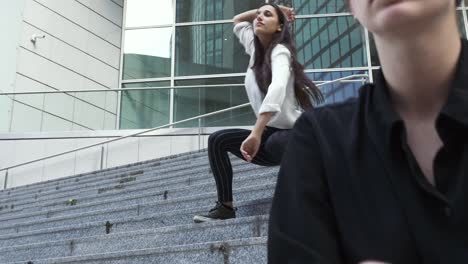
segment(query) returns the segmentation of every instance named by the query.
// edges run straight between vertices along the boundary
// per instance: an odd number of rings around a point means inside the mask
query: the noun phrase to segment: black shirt
[[[270,218],[268,249],[268,263],[356,263],[366,260],[377,260],[395,264],[403,263],[422,264],[448,263],[453,264],[468,262],[468,44],[464,41],[454,79],[448,99],[436,121],[436,129],[444,145],[437,153],[433,163],[435,186],[430,184],[424,176],[406,141],[404,122],[392,107],[383,74],[379,74],[374,84],[367,84],[362,87],[358,98],[344,103],[323,107],[303,114],[296,123],[281,166]]]

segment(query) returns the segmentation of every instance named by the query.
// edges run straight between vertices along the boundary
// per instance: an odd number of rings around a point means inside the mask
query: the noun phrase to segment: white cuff
[[[273,113],[281,112],[281,110],[280,105],[276,104],[267,104],[263,103],[260,108],[259,110],[259,114],[260,114],[268,112],[275,112]]]

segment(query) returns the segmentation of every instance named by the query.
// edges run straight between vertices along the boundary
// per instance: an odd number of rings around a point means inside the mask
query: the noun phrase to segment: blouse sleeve
[[[291,55],[289,49],[282,45],[279,45],[273,49],[271,57],[272,71],[272,80],[265,97],[259,110],[259,114],[267,112],[281,112],[281,107],[285,99],[286,95],[286,90],[291,73]]]
[[[250,22],[245,21],[239,23],[235,25],[233,30],[238,39],[245,49],[245,51],[248,55],[252,55],[252,54],[254,50],[254,33],[252,25]]]

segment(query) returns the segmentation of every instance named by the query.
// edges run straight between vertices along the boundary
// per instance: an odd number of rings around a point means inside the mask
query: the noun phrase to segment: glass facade
[[[174,88],[152,91],[135,91],[123,92],[121,97],[120,128],[148,128],[181,120],[249,102],[242,83],[249,59],[233,33],[232,17],[237,14],[257,7],[266,0],[126,0],[122,88],[168,86]],[[325,96],[325,104],[339,102],[356,96],[362,80],[346,81],[326,85],[327,81],[357,74],[368,74],[371,80],[375,71],[380,65],[372,37],[351,15],[343,0],[291,0],[274,2],[294,7],[296,12],[296,22],[291,27],[294,36],[298,59],[302,63],[309,78],[321,85],[321,89]],[[226,126],[252,126],[256,119],[250,108],[244,108],[202,119],[200,124],[205,127]],[[464,2],[457,12],[462,35],[466,36],[467,13]],[[176,125],[176,127],[198,127],[198,120]]]

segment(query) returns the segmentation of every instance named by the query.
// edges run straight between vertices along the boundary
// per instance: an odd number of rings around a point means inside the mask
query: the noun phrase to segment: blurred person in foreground
[[[450,0],[349,0],[348,4],[353,15],[373,34],[382,67],[374,78],[374,84],[363,85],[356,99],[306,112],[297,121],[282,161],[270,217],[268,251],[268,259],[270,264],[299,263],[362,263],[366,261],[377,261],[396,264],[468,263],[468,42],[460,39],[458,28],[456,7],[460,1]]]

